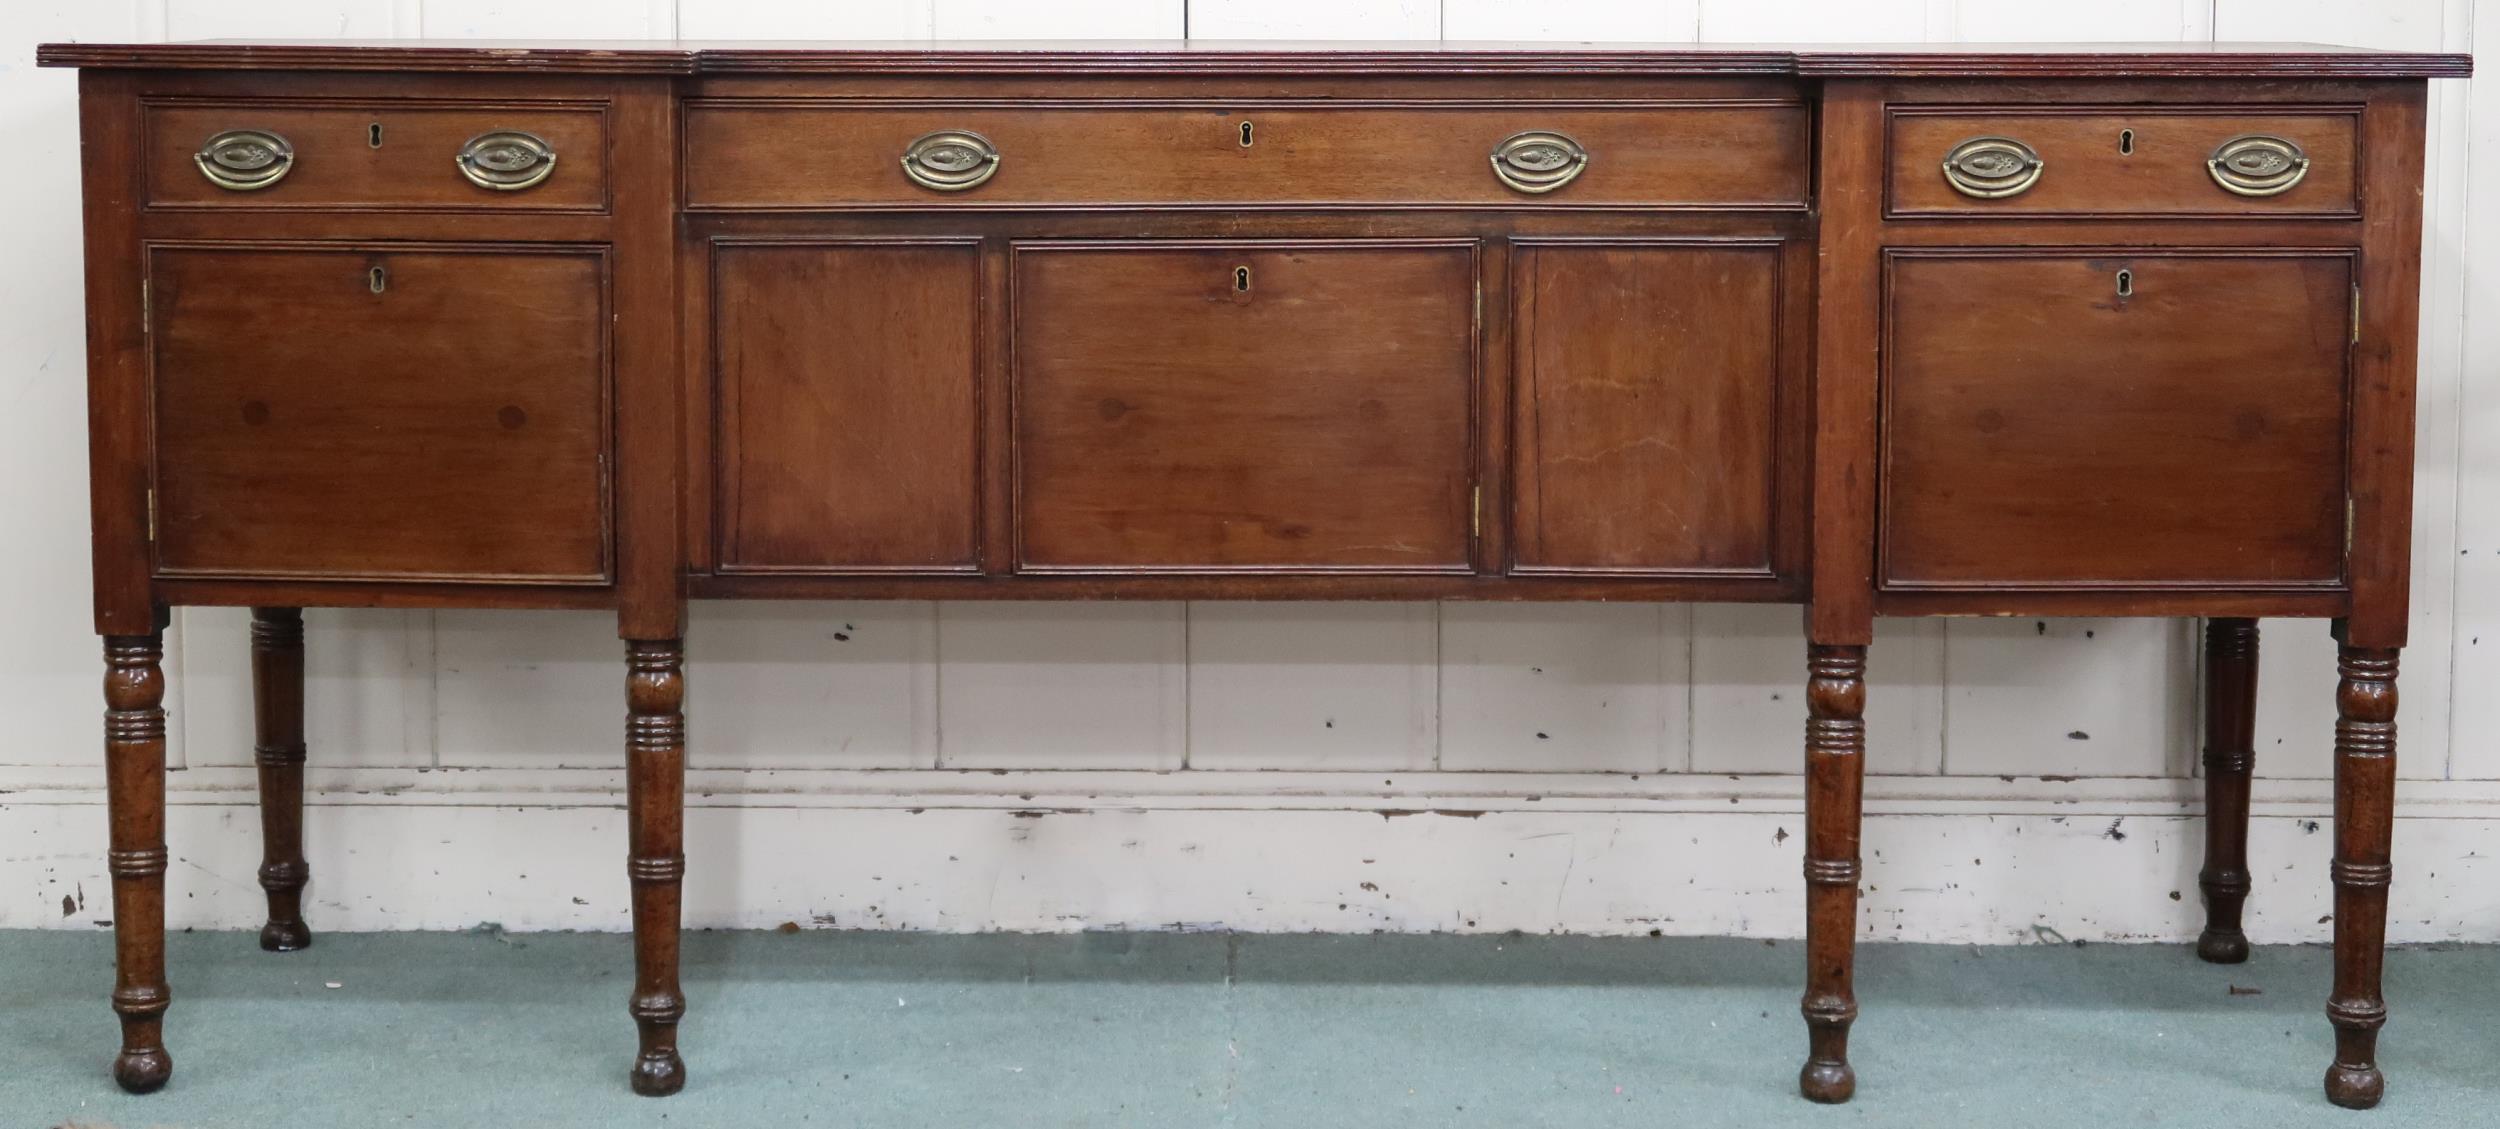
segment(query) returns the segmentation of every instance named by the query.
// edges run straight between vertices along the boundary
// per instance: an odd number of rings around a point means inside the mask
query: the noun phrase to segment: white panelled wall
[[[688,924],[1035,930],[1180,927],[1800,934],[1802,642],[1797,608],[1657,605],[702,603],[692,611]],[[94,929],[106,918],[98,655],[88,616],[74,76],[31,67],[37,41],[225,37],[1594,39],[1668,41],[2322,40],[2423,50],[2469,51],[2478,16],[2500,25],[2497,0],[1180,0],[14,0],[0,7],[0,145],[23,157],[0,208],[0,576],[0,926]],[[2192,937],[2199,921],[2194,624],[2157,620],[1888,621],[1874,650],[1865,933],[1873,937],[1984,943]],[[605,614],[310,611],[313,928],[622,928],[626,927],[621,798],[623,651]],[[2500,938],[2500,348],[2500,255],[2500,83],[2434,85],[2413,639],[2405,658],[2395,938]],[[244,612],[180,612],[167,658],[174,714],[171,920],[178,928],[259,924]],[[2266,625],[2250,933],[2263,942],[2326,937],[2332,650],[2322,622]]]

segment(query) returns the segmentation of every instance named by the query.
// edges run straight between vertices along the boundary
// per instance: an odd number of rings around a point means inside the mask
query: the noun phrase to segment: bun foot
[[[270,952],[291,952],[306,949],[312,944],[312,937],[308,925],[300,921],[292,922],[271,921],[264,925],[259,938],[260,948]]]
[[[1844,1062],[1809,1061],[1801,1070],[1799,1084],[1801,1094],[1808,1099],[1822,1104],[1840,1104],[1848,1101],[1854,1094],[1855,1080],[1853,1068]]]
[[[2331,1104],[2350,1109],[2371,1109],[2380,1103],[2384,1092],[2384,1076],[2375,1065],[2355,1066],[2337,1063],[2329,1067],[2325,1077],[2325,1093]]]
[[[2225,931],[2207,929],[2201,934],[2196,946],[2197,955],[2206,962],[2217,964],[2236,964],[2245,962],[2250,954],[2250,945],[2244,933],[2237,930]]]
[[[632,1088],[637,1094],[648,1097],[664,1097],[680,1092],[686,1083],[686,1069],[680,1056],[673,1050],[646,1054],[638,1058],[630,1077]]]
[[[147,1094],[158,1090],[166,1085],[172,1072],[172,1063],[169,1053],[161,1047],[142,1051],[123,1050],[116,1058],[113,1069],[115,1081],[125,1091],[134,1094]]]

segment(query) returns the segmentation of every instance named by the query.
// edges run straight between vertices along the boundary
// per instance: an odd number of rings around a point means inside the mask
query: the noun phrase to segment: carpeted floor
[[[170,944],[174,1081],[164,1092],[134,1099],[111,1086],[110,937],[58,932],[0,932],[0,1127],[361,1127],[857,1126],[962,1129],[1122,1126],[1362,1127],[1952,1127],[2486,1126],[2500,1123],[2500,946],[2402,949],[2389,957],[2388,1101],[2366,1115],[2327,1107],[2319,1092],[2332,1041],[2322,1012],[2329,958],[2322,948],[2265,948],[2236,969],[2200,965],[2184,946],[1862,947],[1855,1103],[1827,1109],[1797,1099],[1799,945],[1729,940],[1131,934],[944,936],[824,932],[692,934],[686,948],[688,1090],[667,1100],[627,1092],[629,940],[621,936],[479,933],[324,935],[303,954],[262,954],[249,933],[177,935]]]

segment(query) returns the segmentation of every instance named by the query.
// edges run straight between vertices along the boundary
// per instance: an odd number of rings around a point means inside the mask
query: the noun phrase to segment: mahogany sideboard
[[[684,751],[681,628],[688,598],[1239,598],[1774,601],[1806,606],[1806,1097],[1849,1098],[1866,653],[1876,615],[2206,616],[2207,960],[2241,961],[2257,616],[2331,618],[2338,641],[2331,1101],[2374,1105],[2393,783],[2395,676],[2406,629],[2426,80],[2467,75],[2468,58],[2293,45],[1809,49],[1408,44],[524,44],[412,42],[45,46],[39,61],[81,73],[95,620],[103,639],[121,1086],[165,1084],[163,628],[173,605],[251,605],[268,919],[263,948],[302,948],[303,607],[613,608],[625,647],[637,1091],[680,1089],[678,944]]]

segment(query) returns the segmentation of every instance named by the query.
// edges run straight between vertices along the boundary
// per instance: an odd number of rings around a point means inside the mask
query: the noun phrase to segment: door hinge
[[[142,330],[143,336],[152,333],[152,286],[150,281],[143,279],[142,284]]]
[[[150,543],[157,541],[157,508],[156,491],[151,487],[145,493],[146,519],[146,540]]]
[[[1481,485],[1471,486],[1471,538],[1481,540]]]
[[[2360,286],[2356,282],[2351,289],[2350,328],[2349,343],[2357,345],[2361,339],[2361,318],[2362,306]]]
[[[2355,538],[2356,510],[2354,499],[2348,494],[2345,508],[2344,553],[2347,563],[2347,571],[2349,571],[2349,562],[2353,552]]]

